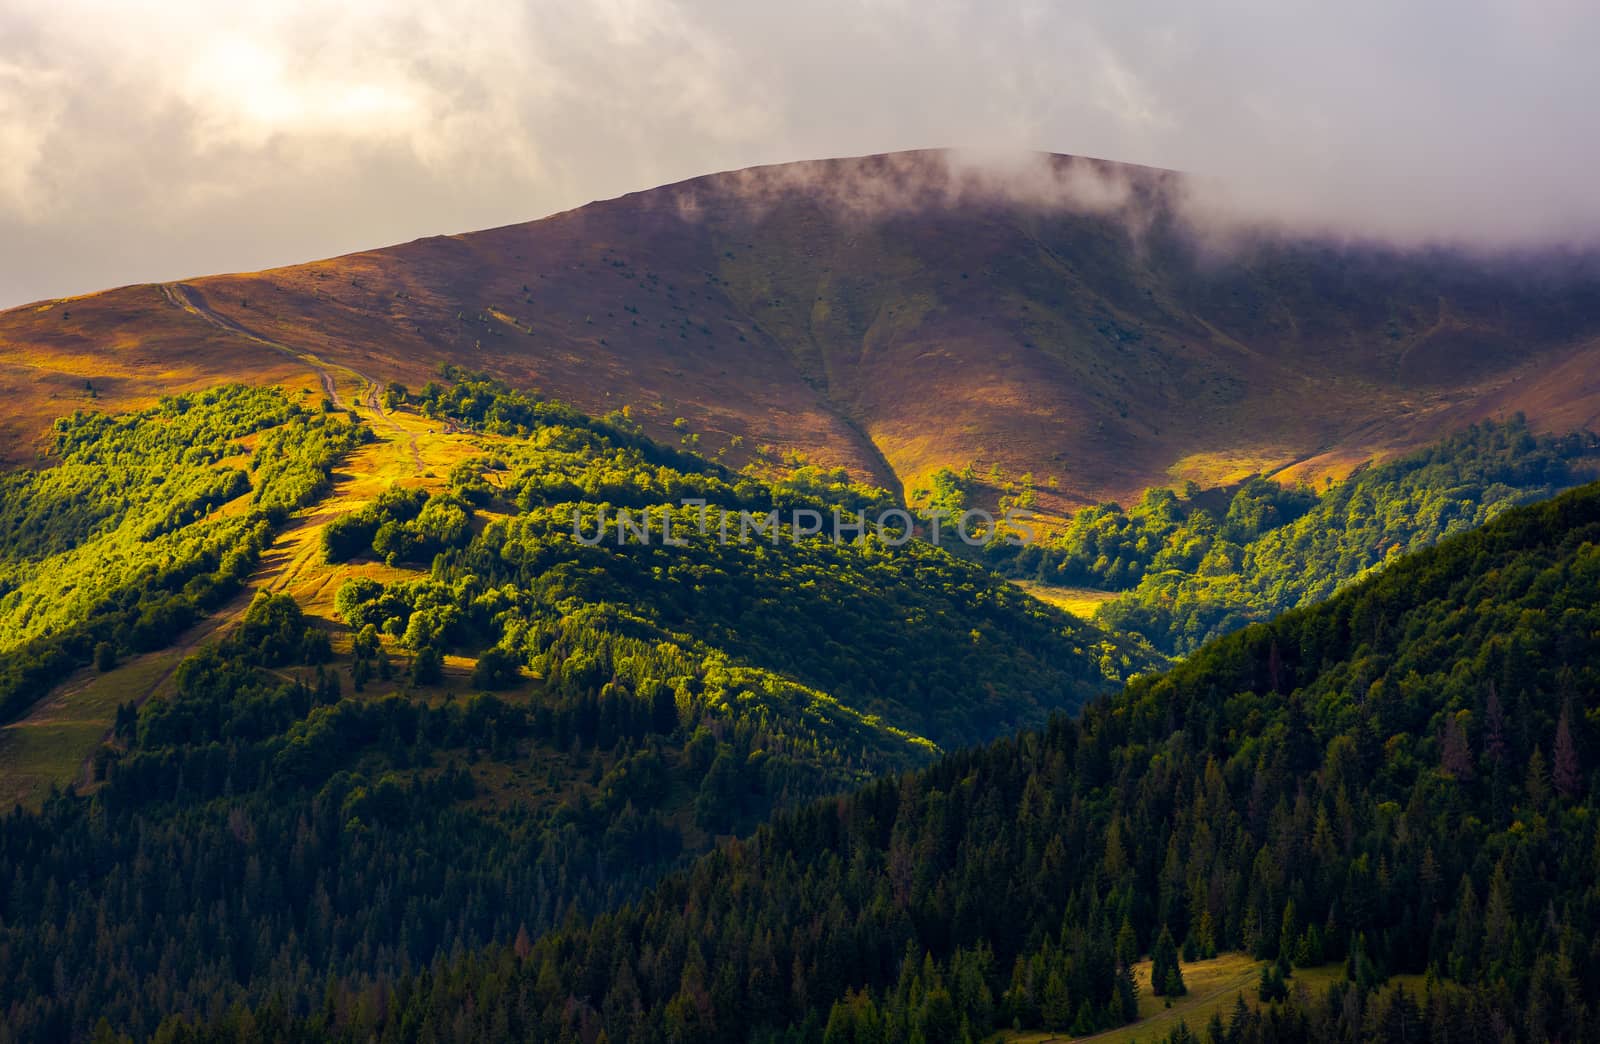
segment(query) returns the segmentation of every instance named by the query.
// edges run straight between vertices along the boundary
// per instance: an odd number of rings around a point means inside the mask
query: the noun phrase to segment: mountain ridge
[[[490,230],[428,238],[280,269],[182,280],[222,322],[202,327],[153,283],[0,311],[0,388],[17,406],[0,424],[0,460],[21,464],[51,419],[75,406],[120,408],[225,377],[289,381],[305,368],[234,330],[381,380],[424,381],[440,361],[460,363],[560,397],[598,415],[625,406],[658,438],[692,433],[736,464],[758,459],[779,469],[797,455],[915,496],[939,467],[1034,475],[1044,515],[1190,478],[1210,486],[1262,471],[1307,480],[1431,441],[1470,422],[1522,410],[1537,429],[1564,433],[1600,419],[1600,281],[1587,255],[1492,260],[1271,235],[1214,255],[1182,217],[1181,174],[1057,155],[994,170],[937,150],[779,165],[711,174]]]

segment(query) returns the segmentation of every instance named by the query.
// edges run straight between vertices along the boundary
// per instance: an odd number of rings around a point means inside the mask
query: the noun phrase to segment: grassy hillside
[[[439,426],[426,418],[374,409],[358,385],[341,379],[334,389],[361,424],[350,433],[368,440],[341,454],[303,506],[268,520],[259,549],[237,544],[241,575],[222,586],[212,585],[205,603],[174,603],[170,641],[147,648],[118,640],[116,620],[108,622],[111,670],[90,663],[72,670],[73,657],[43,656],[35,662],[54,665],[33,689],[19,689],[13,719],[0,728],[0,803],[37,809],[53,787],[93,786],[101,740],[111,733],[118,706],[174,693],[177,669],[184,659],[237,624],[258,592],[287,592],[327,625],[334,624],[334,596],[344,580],[356,575],[392,579],[410,574],[375,562],[329,565],[322,554],[322,532],[329,522],[366,504],[393,487],[442,489],[450,469],[481,450],[469,437],[429,432]],[[284,401],[272,391],[236,388],[190,395],[190,407],[176,416],[162,407],[145,417],[118,417],[115,429],[150,437],[150,446],[176,446],[184,462],[170,469],[160,451],[124,455],[124,465],[106,467],[108,477],[129,471],[150,481],[151,502],[127,503],[123,484],[114,508],[136,519],[151,504],[162,513],[169,507],[162,495],[215,470],[251,469],[252,453],[204,464],[205,437],[197,435],[194,420],[212,411],[193,404],[201,398],[250,406],[239,423],[268,425]],[[85,539],[112,561],[135,567],[135,577],[160,560],[153,552],[172,548],[171,540],[116,542],[116,532],[132,529],[111,517]],[[63,477],[76,473],[83,480],[69,491],[69,501],[100,505],[95,466],[59,458],[47,470],[11,476],[18,490],[62,488]],[[45,603],[75,590],[66,561],[99,562],[98,556],[79,550],[44,565],[19,561],[1,573],[15,583],[19,571],[32,571]],[[254,489],[246,489],[179,533],[209,534],[255,512]],[[16,517],[49,514],[52,498],[46,493],[15,500]],[[305,388],[290,394],[294,412],[315,420],[324,410]],[[445,663],[445,677],[459,685],[471,672],[472,664],[454,656]],[[140,609],[161,602],[165,589],[158,585],[142,594]],[[71,638],[76,629],[59,621],[57,637]],[[248,447],[261,437],[247,434],[239,443]],[[39,651],[54,647],[46,635]],[[77,537],[58,533],[69,545]]]
[[[1349,980],[1233,1025],[1239,1040],[1425,1039],[1474,1034],[1527,1041],[1592,1039],[1597,1033],[1596,856],[1595,692],[1600,692],[1600,484],[1537,506],[1512,509],[1484,528],[1408,557],[1329,601],[1211,643],[1179,667],[1090,706],[1082,716],[790,814],[664,883],[638,905],[531,942],[494,948],[400,983],[381,1009],[360,1006],[360,984],[345,984],[322,1011],[301,1018],[272,1007],[216,1019],[200,1039],[365,1039],[400,1030],[445,1038],[629,1039],[964,1040],[1006,1025],[1089,1033],[1131,1021],[1141,1010],[1132,964],[1149,952],[1162,990],[1183,993],[1183,958],[1241,949],[1283,971],[1343,961]],[[1378,989],[1392,973],[1429,974],[1425,994]]]
[[[54,466],[0,476],[0,723],[7,723],[71,670],[99,659],[108,670],[121,656],[163,648],[197,619],[231,596],[289,512],[324,495],[333,465],[358,444],[365,432],[346,417],[293,403],[279,391],[232,385],[196,395],[172,397],[151,409],[124,418],[78,412],[54,428]]]
[[[1138,1017],[1126,1025],[1084,1038],[1053,1031],[1002,1031],[995,1038],[1008,1044],[1062,1044],[1073,1039],[1093,1040],[1097,1044],[1134,1044],[1165,1041],[1175,1037],[1183,1041],[1210,1041],[1218,1032],[1225,1041],[1230,1028],[1242,1038],[1255,1027],[1270,1026],[1274,1032],[1292,1024],[1282,998],[1262,998],[1259,990],[1262,972],[1274,969],[1274,963],[1235,952],[1180,963],[1188,992],[1176,998],[1157,996],[1151,992],[1153,963],[1146,959],[1133,964],[1131,970],[1139,990]],[[1297,1007],[1324,997],[1331,986],[1346,991],[1350,983],[1344,964],[1296,968],[1285,986],[1295,997]],[[1383,986],[1368,993],[1379,1005],[1393,1002],[1398,991],[1407,990],[1414,997],[1423,996],[1429,985],[1423,975],[1392,975]]]
[[[625,507],[656,512],[694,493],[714,507],[764,512],[884,499],[882,493],[810,475],[772,485],[643,437],[622,418],[592,419],[566,406],[453,372],[451,382],[389,395],[404,408],[285,416],[370,436],[333,475],[321,472],[299,515],[284,507],[226,607],[209,600],[176,625],[186,655],[168,668],[107,630],[114,661],[33,703],[25,737],[48,748],[51,722],[79,715],[69,748],[109,715],[110,740],[92,759],[86,780],[0,822],[0,876],[24,883],[0,896],[0,1040],[85,1035],[102,1014],[116,1027],[147,1034],[173,1004],[196,1011],[279,996],[299,1011],[319,1000],[328,973],[387,983],[429,963],[497,941],[514,943],[625,900],[720,837],[746,833],[774,811],[930,762],[941,745],[984,739],[1077,706],[1154,660],[931,546],[811,539],[726,545],[697,535],[682,546],[583,544],[573,532],[572,512]],[[97,513],[80,493],[61,497],[60,541],[40,544],[37,555],[72,553],[131,529],[160,503],[194,526],[270,508],[273,413],[241,409],[265,428],[252,457],[194,438],[194,458],[161,459],[158,448],[188,417],[201,432],[219,424],[199,404],[284,403],[276,392],[232,389],[132,416],[81,421],[62,465],[15,481],[75,490],[72,465],[132,444],[149,449],[151,473],[134,473],[125,488],[190,489],[248,457],[254,487],[199,512],[180,499],[112,495]],[[355,474],[373,452],[406,464],[404,480],[385,485]],[[145,550],[166,561],[159,541],[121,541],[130,564]],[[212,608],[223,625],[181,628]],[[87,753],[42,750],[73,768]]]
[[[1550,256],[1492,260],[1265,237],[1226,254],[1205,253],[1172,214],[1183,179],[1167,172],[1049,156],[1014,180],[974,177],[942,153],[910,153],[718,174],[506,228],[433,239],[267,272],[132,287],[0,312],[0,391],[13,406],[0,422],[0,459],[24,464],[51,420],[94,395],[117,409],[241,376],[269,382],[322,370],[420,384],[439,357],[538,388],[598,415],[627,405],[652,434],[676,439],[675,420],[740,466],[767,445],[777,467],[795,453],[897,492],[917,490],[941,466],[1034,475],[1041,509],[1051,514],[1191,478],[1206,486],[1279,467],[1314,480],[1369,458],[1427,444],[1476,420],[1524,411],[1537,431],[1576,431],[1600,418],[1600,278],[1592,257]]]

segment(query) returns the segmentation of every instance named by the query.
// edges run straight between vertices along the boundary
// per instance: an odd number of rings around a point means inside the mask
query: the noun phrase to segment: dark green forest
[[[996,544],[986,549],[985,560],[1007,576],[1126,593],[1100,609],[1097,620],[1109,630],[1140,635],[1166,655],[1184,655],[1212,638],[1297,606],[1315,603],[1404,553],[1430,546],[1446,536],[1476,528],[1512,505],[1540,500],[1594,477],[1600,462],[1600,443],[1593,435],[1535,436],[1520,416],[1502,423],[1484,422],[1423,451],[1365,467],[1318,492],[1258,478],[1245,482],[1229,497],[1215,491],[1152,489],[1131,510],[1112,504],[1083,509],[1061,533],[1022,549]]]
[[[632,906],[531,940],[516,939],[382,984],[339,983],[311,1013],[280,1003],[168,1023],[163,1040],[960,1040],[1012,1025],[1086,1032],[1120,1023],[1129,1011],[1127,962],[1169,939],[1192,954],[1239,949],[1272,960],[1292,984],[1295,967],[1344,960],[1351,975],[1305,1005],[1293,1000],[1215,1028],[1223,1040],[1579,1040],[1600,1037],[1600,834],[1595,750],[1600,672],[1600,485],[1511,511],[1484,528],[1407,557],[1328,601],[1210,643],[1180,666],[1011,740],[947,756],[933,767],[778,816],[748,840],[727,844]],[[1373,993],[1388,974],[1427,972],[1427,995]]]

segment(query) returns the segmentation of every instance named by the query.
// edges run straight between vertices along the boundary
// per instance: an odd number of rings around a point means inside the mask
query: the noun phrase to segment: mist
[[[284,264],[413,238],[528,220],[583,203],[715,171],[826,157],[946,147],[960,150],[937,200],[983,193],[1077,207],[1126,208],[1126,185],[1079,166],[1071,184],[1026,158],[1042,151],[1186,171],[1184,213],[1212,228],[1249,227],[1491,251],[1585,246],[1600,238],[1592,107],[1600,91],[1600,10],[1585,2],[1227,3],[1208,7],[1150,0],[1094,9],[1082,5],[882,2],[785,5],[608,0],[580,5],[483,3],[456,11],[409,0],[324,6],[294,0],[227,11],[212,5],[19,0],[0,12],[0,306],[134,282]],[[907,205],[892,183],[833,192],[843,207]]]

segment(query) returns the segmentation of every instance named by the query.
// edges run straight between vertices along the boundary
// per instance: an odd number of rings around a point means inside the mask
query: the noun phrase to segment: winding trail
[[[81,668],[44,695],[19,719],[0,727],[0,809],[17,802],[36,806],[52,782],[62,785],[74,779],[82,793],[94,788],[93,753],[111,733],[116,707],[131,702],[137,707],[160,693],[172,691],[177,670],[192,655],[239,623],[259,592],[292,593],[308,612],[328,619],[339,582],[355,572],[352,568],[325,566],[320,536],[327,523],[371,501],[413,465],[405,443],[385,436],[356,449],[334,472],[332,488],[319,501],[296,511],[263,551],[259,562],[235,596],[194,623],[168,647],[126,657],[113,672],[103,674],[91,666]],[[455,459],[444,439],[429,443],[427,460],[436,475]],[[56,737],[54,750],[31,754],[46,736]],[[73,765],[70,776],[65,763],[69,750]],[[471,449],[455,447],[465,457]]]
[[[316,373],[326,396],[337,407],[343,409],[360,405],[367,408],[399,437],[407,440],[415,473],[421,475],[424,467],[416,436],[393,419],[382,407],[378,382],[369,375],[342,364],[331,364],[314,354],[270,338],[213,309],[198,290],[188,284],[180,282],[160,284],[161,292],[172,305],[223,331],[248,340],[294,359]],[[362,386],[355,403],[346,402],[340,396],[338,384],[333,375],[335,369]]]
[[[211,308],[200,290],[182,283],[158,285],[167,302],[217,330],[288,357],[315,374],[324,394],[336,408],[361,412],[378,439],[355,451],[336,472],[329,495],[299,511],[278,531],[240,593],[198,621],[168,647],[128,658],[110,675],[84,667],[45,694],[18,719],[0,726],[0,808],[17,801],[36,803],[52,781],[63,785],[74,777],[82,790],[92,787],[92,751],[109,733],[116,706],[130,701],[137,705],[171,686],[178,668],[188,657],[240,620],[257,592],[296,589],[297,596],[331,604],[334,573],[319,577],[321,531],[328,521],[367,502],[396,480],[428,480],[455,460],[452,450],[430,439],[425,459],[417,430],[383,408],[381,386],[371,376],[271,338]],[[57,769],[68,752],[78,750],[71,775]]]

